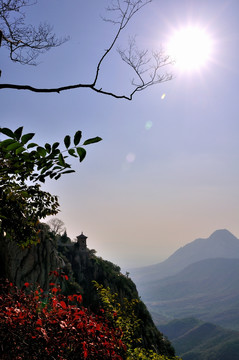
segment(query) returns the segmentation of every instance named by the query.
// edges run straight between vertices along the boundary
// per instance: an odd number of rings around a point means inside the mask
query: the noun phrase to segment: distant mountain
[[[216,230],[210,237],[206,239],[200,238],[180,248],[166,260],[160,263],[150,266],[130,270],[130,275],[136,284],[140,294],[144,284],[148,284],[148,282],[153,282],[156,280],[162,279],[168,276],[174,275],[189,265],[199,261],[211,258],[239,258],[239,240],[231,233],[227,230]]]
[[[203,322],[193,318],[187,318],[179,320],[174,320],[159,327],[172,343],[175,348],[177,355],[182,357],[185,360],[238,360],[239,348],[239,332],[237,331],[227,330],[213,324]]]
[[[182,356],[183,360],[239,360],[239,332],[234,330],[239,330],[239,240],[227,230],[217,230],[207,239],[199,238],[179,249],[166,260],[155,265],[131,270],[130,275],[136,284],[139,292],[148,308],[156,324],[159,328],[170,340],[175,348],[178,355]],[[184,320],[189,317],[195,319]],[[169,320],[174,320],[168,324]],[[218,326],[222,326],[228,330]]]
[[[160,322],[164,319],[183,318],[192,316],[205,321],[209,321],[222,326],[232,329],[239,330],[239,259],[207,259],[195,263],[188,266],[177,274],[160,280],[152,281],[142,287],[142,296],[156,323]]]

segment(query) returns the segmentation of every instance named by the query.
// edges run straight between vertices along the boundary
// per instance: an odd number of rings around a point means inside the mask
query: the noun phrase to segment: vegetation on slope
[[[87,249],[83,251],[66,237],[61,240],[66,245],[62,249],[62,255],[56,250],[57,240],[54,234],[50,234],[46,226],[38,224],[40,219],[58,212],[58,198],[42,191],[39,184],[29,185],[29,181],[36,182],[44,182],[47,177],[57,179],[63,174],[72,173],[71,166],[66,162],[69,155],[83,160],[86,154],[85,149],[79,145],[81,138],[81,132],[77,131],[73,139],[73,143],[71,147],[71,138],[68,134],[64,139],[65,155],[59,149],[59,143],[47,144],[43,146],[30,142],[34,135],[33,133],[23,134],[23,126],[14,131],[1,127],[0,132],[9,138],[0,142],[0,161],[1,165],[0,174],[0,237],[2,266],[0,274],[5,279],[9,278],[12,284],[22,283],[24,277],[27,285],[32,278],[34,287],[39,279],[43,286],[43,292],[49,293],[50,279],[49,270],[55,274],[57,269],[52,269],[53,264],[58,264],[59,268],[66,271],[65,276],[60,272],[61,278],[70,275],[71,281],[67,285],[63,283],[65,296],[72,296],[72,292],[82,292],[89,311],[96,313],[100,308],[100,299],[92,284],[92,280],[96,280],[105,286],[110,286],[111,290],[118,293],[120,302],[127,298],[131,301],[138,296],[136,288],[132,281],[120,273],[120,267],[95,256],[94,252]],[[63,299],[59,298],[59,306],[55,307],[54,302],[39,312],[36,298],[18,294],[18,289],[12,296],[12,289],[8,292],[4,291],[0,299],[2,320],[1,324],[2,338],[10,345],[9,336],[14,336],[13,347],[21,352],[26,344],[34,343],[35,349],[39,351],[35,342],[39,340],[43,342],[44,349],[48,348],[47,343],[55,339],[54,359],[74,359],[74,352],[66,346],[66,354],[55,353],[60,348],[61,336],[56,336],[59,317],[63,314],[62,320],[64,323],[71,309]],[[157,353],[168,356],[174,357],[174,350],[170,344],[156,328],[144,304],[139,299],[136,303],[135,316],[140,322],[139,332],[142,343],[139,350],[138,358],[151,358],[159,359]],[[42,314],[47,318],[46,327],[39,327],[44,336],[33,335],[37,322],[42,323],[43,318],[36,318]],[[92,356],[85,350],[83,345],[85,340],[81,340],[81,350],[85,359],[99,359],[107,357],[96,355]],[[79,317],[77,313],[77,317],[68,322],[68,327],[61,322],[63,328],[72,327],[72,322],[76,321],[77,339],[81,331],[77,326]],[[100,141],[99,136],[83,142],[83,146]],[[26,341],[19,339],[18,332],[30,336]],[[6,350],[3,358],[8,358],[9,349],[4,348],[1,342],[1,348]],[[94,339],[89,340],[94,349]],[[13,359],[19,357],[14,352]],[[29,327],[24,332],[24,325]],[[134,358],[134,347],[131,354]],[[42,267],[45,271],[40,275]],[[61,309],[56,318],[56,312]],[[59,329],[59,334],[64,331]]]
[[[155,350],[159,353],[169,356],[174,356],[174,350],[169,343],[157,329],[145,305],[139,298],[136,287],[132,280],[127,275],[123,275],[120,271],[120,267],[107,260],[104,260],[100,257],[96,256],[95,251],[87,248],[83,251],[78,249],[77,243],[71,243],[69,237],[67,244],[63,241],[62,243],[62,237],[58,237],[59,243],[61,244],[58,248],[68,262],[66,266],[66,271],[71,268],[73,272],[75,281],[80,287],[83,298],[83,302],[85,306],[89,307],[95,311],[100,307],[101,301],[98,293],[94,284],[95,281],[105,288],[109,288],[112,294],[117,294],[118,302],[120,303],[124,303],[126,298],[129,301],[136,300],[135,305],[135,313],[140,322],[138,333],[142,341],[142,345],[147,349]]]
[[[194,318],[184,318],[186,319],[174,320],[166,324],[163,324],[159,327],[170,340],[175,348],[177,354],[183,358],[183,360],[237,360],[239,351],[239,331],[227,330],[219,326],[201,321]]]

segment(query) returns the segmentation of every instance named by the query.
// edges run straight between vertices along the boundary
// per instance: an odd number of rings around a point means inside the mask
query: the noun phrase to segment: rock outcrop
[[[123,275],[120,271],[120,267],[108,261],[96,256],[94,250],[89,250],[86,246],[82,247],[79,242],[75,243],[68,238],[66,243],[63,243],[49,233],[49,228],[43,224],[41,226],[41,240],[39,244],[25,249],[22,249],[13,242],[6,241],[4,238],[0,239],[0,273],[1,277],[7,278],[17,286],[22,287],[26,282],[41,286],[45,292],[49,289],[49,282],[56,280],[49,277],[49,273],[56,270],[60,273],[68,275],[69,281],[64,281],[64,276],[57,279],[61,284],[62,291],[67,294],[79,292],[83,295],[83,299],[84,305],[95,311],[99,310],[100,302],[97,291],[92,282],[94,280],[105,287],[109,287],[113,293],[117,293],[120,301],[124,298],[131,299],[138,299],[139,301],[135,311],[142,324],[138,336],[141,337],[143,347],[150,349],[167,356],[174,356],[174,350],[169,341],[165,339],[155,326],[151,317],[145,305],[139,298],[135,284],[127,275]]]
[[[49,286],[49,273],[54,270],[65,267],[65,262],[59,254],[55,246],[54,242],[50,237],[47,231],[47,227],[43,225],[41,227],[41,238],[39,243],[23,249],[14,242],[7,241],[3,238],[0,238],[0,276],[8,279],[20,288],[27,282],[40,285],[45,290],[47,290]]]

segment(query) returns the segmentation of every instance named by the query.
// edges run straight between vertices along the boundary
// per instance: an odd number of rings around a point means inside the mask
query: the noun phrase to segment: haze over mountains
[[[239,240],[231,233],[227,229],[217,230],[207,239],[201,238],[197,239],[186,245],[180,248],[167,259],[164,261],[154,265],[133,269],[130,270],[130,275],[135,282],[140,292],[142,284],[165,278],[165,277],[173,275],[182,270],[187,266],[201,260],[216,258],[239,258]]]
[[[176,318],[195,317],[201,320],[211,322],[229,329],[239,330],[239,240],[227,230],[217,230],[207,239],[197,239],[178,250],[166,260],[158,264],[152,266],[136,269],[131,272],[131,277],[135,281],[140,295],[145,302],[153,317],[156,324],[171,320]]]
[[[207,239],[199,238],[179,249],[166,260],[155,265],[131,270],[130,275],[135,282],[139,292],[159,329],[164,332],[175,347],[177,355],[189,360],[238,360],[239,339],[238,337],[239,331],[239,240],[227,230],[217,230]]]
[[[171,340],[175,348],[177,354],[180,354],[184,360],[238,360],[239,348],[239,332],[231,330],[226,330],[220,327],[210,323],[206,323],[193,318],[188,318],[180,320],[174,320],[165,325],[161,325],[161,329],[166,336]]]
[[[210,322],[231,329],[239,330],[239,259],[206,259],[190,265],[178,273],[176,275],[155,281],[143,286],[142,296],[146,304],[153,316],[156,323],[160,323],[164,320],[177,318],[180,319],[193,316],[204,321]]]

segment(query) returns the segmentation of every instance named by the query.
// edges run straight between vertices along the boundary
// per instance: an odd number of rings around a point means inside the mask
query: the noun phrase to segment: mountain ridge
[[[141,289],[141,295],[144,300],[154,319],[155,323],[160,323],[164,316],[169,319],[191,317],[195,317],[204,321],[208,321],[231,329],[239,330],[239,325],[237,320],[239,316],[239,308],[238,304],[239,296],[239,259],[231,259],[218,258],[214,259],[207,259],[191,264],[176,274],[172,276],[161,279],[154,282],[150,282]]]
[[[210,323],[201,321],[194,318],[185,318],[183,319],[176,319],[166,324],[162,324],[160,327],[164,333],[172,343],[175,348],[177,355],[182,357],[185,360],[238,360],[239,340],[239,331],[228,330]]]
[[[156,264],[140,268],[135,268],[130,270],[130,275],[137,285],[140,290],[142,284],[148,283],[150,281],[160,280],[165,277],[173,275],[180,271],[187,266],[198,261],[211,258],[239,258],[239,239],[235,237],[232,233],[225,229],[215,230],[208,238],[198,238],[191,242],[181,247],[165,260]]]

